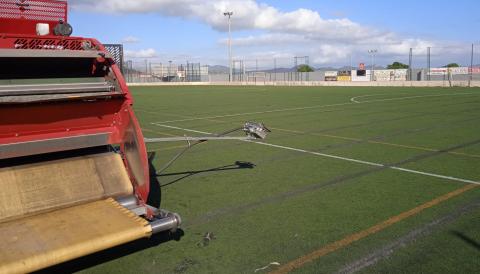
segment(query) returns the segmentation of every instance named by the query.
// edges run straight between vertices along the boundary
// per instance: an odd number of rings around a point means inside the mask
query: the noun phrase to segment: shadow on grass
[[[76,259],[35,272],[33,272],[39,274],[56,273],[71,273],[76,272],[90,268],[137,252],[160,245],[161,244],[172,240],[179,241],[184,234],[183,230],[179,229],[175,233],[167,232],[156,234],[148,239],[142,239],[125,244]]]
[[[161,207],[161,187],[157,177],[157,171],[154,165],[153,166],[153,161],[157,153],[153,152],[149,152],[148,155],[149,170],[150,178],[150,189],[149,194],[147,200],[147,204],[148,204],[154,207],[159,208]]]
[[[80,271],[112,261],[132,254],[143,250],[148,249],[173,240],[179,241],[184,234],[184,230],[178,229],[175,233],[167,232],[156,234],[148,239],[141,239],[115,247],[92,254],[50,267],[34,273],[40,274],[47,273],[71,273]],[[241,169],[251,169],[255,167],[254,163],[237,161],[233,164],[210,169],[174,173],[158,175],[156,169],[152,163],[156,153],[149,153],[150,181],[150,191],[148,199],[148,204],[156,207],[160,207],[161,201],[161,187],[167,185],[177,182],[191,176],[202,173],[219,172]],[[174,176],[176,175],[185,175],[177,179],[161,186],[157,177],[168,176]]]
[[[466,243],[473,247],[479,251],[480,251],[480,243],[462,233],[457,231],[451,231],[451,235],[452,234],[464,241]]]
[[[149,238],[141,239],[115,247],[105,250],[70,261],[44,269],[34,273],[71,273],[76,272],[90,268],[140,251],[160,245],[160,244],[174,240],[179,241],[184,234],[184,230],[178,229],[175,233],[169,232],[165,232],[153,235]],[[161,190],[159,182],[156,175],[156,169],[152,163],[156,153],[149,153],[148,157],[150,172],[150,190],[147,203],[160,209],[161,199]]]
[[[231,170],[248,169],[253,169],[256,165],[250,162],[236,161],[234,164],[222,166],[214,168],[202,170],[190,171],[172,173],[162,174],[158,174],[157,177],[167,177],[171,176],[184,175],[167,183],[165,183],[161,184],[161,188],[178,182],[192,176],[203,173],[222,172]]]

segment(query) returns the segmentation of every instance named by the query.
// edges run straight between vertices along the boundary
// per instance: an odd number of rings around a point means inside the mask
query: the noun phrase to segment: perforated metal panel
[[[57,22],[61,19],[66,22],[67,18],[67,0],[56,0],[58,1],[51,0],[0,0],[0,18],[13,19],[26,19],[30,20],[53,21]]]
[[[60,50],[84,50],[83,41],[79,40],[62,40],[56,39],[34,38],[19,38],[14,41],[13,45],[15,49],[27,49]]]
[[[121,44],[104,44],[104,45],[108,52],[112,55],[115,62],[122,72],[123,73],[124,62],[123,61],[123,45]]]

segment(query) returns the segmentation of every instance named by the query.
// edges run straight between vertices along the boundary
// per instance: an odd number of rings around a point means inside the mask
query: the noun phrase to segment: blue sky
[[[325,17],[330,18],[334,18],[339,16],[344,16],[356,22],[374,27],[381,27],[407,36],[426,37],[436,38],[442,40],[446,39],[471,43],[474,38],[480,39],[480,1],[472,0],[461,0],[457,1],[445,0],[432,0],[372,1],[325,0],[321,1],[298,0],[296,1],[264,1],[262,2],[278,6],[286,10],[295,9],[301,7],[316,10]]]
[[[225,1],[203,0],[72,0],[69,22],[74,26],[74,35],[98,38],[103,43],[123,43],[127,52],[127,58],[140,61],[146,58],[165,62],[171,60],[178,62],[197,61],[207,64],[227,64],[226,36],[226,20],[221,13],[227,9],[234,11],[232,23],[235,58],[249,61],[260,58],[260,63],[276,58],[287,66],[294,56],[308,55],[312,64],[318,66],[338,66],[369,61],[368,49],[378,49],[377,63],[385,64],[395,60],[407,62],[409,48],[414,48],[415,62],[423,63],[427,45],[433,47],[433,62],[439,65],[448,62],[468,63],[469,44],[480,41],[480,1],[468,0],[449,1],[445,0],[429,1],[352,1],[342,0],[310,1],[306,0],[282,1],[229,0]]]

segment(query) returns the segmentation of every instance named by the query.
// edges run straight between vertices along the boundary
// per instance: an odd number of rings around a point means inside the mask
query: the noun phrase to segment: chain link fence
[[[180,63],[173,61],[162,62],[152,59],[128,59],[123,61],[123,72],[128,83],[179,82],[236,82],[251,83],[274,82],[341,81],[480,81],[480,43],[462,46],[450,47],[438,47],[412,48],[403,55],[390,59],[379,50],[373,50],[356,58],[351,56],[340,62],[343,66],[336,63],[331,65],[325,64],[316,68],[310,64],[311,56],[301,56],[277,58],[234,59],[232,63],[232,72],[231,76],[227,66],[210,66],[205,64],[188,62]],[[376,65],[376,63],[389,63],[398,62],[405,66],[392,68]]]

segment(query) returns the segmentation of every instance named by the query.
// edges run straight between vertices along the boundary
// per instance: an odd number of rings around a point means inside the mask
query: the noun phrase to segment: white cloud
[[[298,55],[309,55],[312,57],[311,61],[316,64],[331,64],[337,62],[343,62],[354,55],[359,56],[363,55],[368,56],[367,51],[375,47],[378,51],[377,57],[408,57],[409,48],[421,48],[425,49],[429,46],[435,45],[435,43],[418,39],[402,39],[392,34],[384,35],[383,42],[373,39],[371,41],[351,41],[324,39],[307,35],[283,33],[267,33],[253,36],[239,37],[232,40],[234,50],[237,56],[241,56],[254,57],[251,52],[250,48],[266,48],[271,49],[278,53],[281,52],[285,55],[287,50],[291,56]],[[226,45],[226,39],[219,40],[220,45]],[[273,54],[269,54],[268,58],[278,58]]]
[[[244,37],[240,37],[232,39],[232,43],[237,47],[266,46],[283,44],[287,44],[304,43],[305,41],[304,37],[300,35],[284,33],[266,33],[268,34],[256,35],[252,35]],[[223,45],[227,45],[227,37],[218,41]]]
[[[402,36],[390,31],[381,30],[377,28],[360,24],[347,18],[340,18],[328,19],[324,18],[316,11],[302,8],[286,12],[280,10],[273,6],[261,3],[253,0],[112,0],[77,0],[72,3],[72,8],[81,10],[120,14],[141,13],[151,13],[200,21],[219,31],[227,31],[227,21],[222,12],[233,11],[232,22],[233,31],[246,30],[260,30],[260,34],[243,37],[238,37],[233,40],[234,52],[237,56],[242,55],[249,56],[255,50],[268,47],[270,52],[280,52],[285,55],[308,54],[312,57],[312,61],[321,64],[333,62],[340,59],[344,60],[353,55],[366,55],[368,49],[375,48],[379,50],[378,57],[392,58],[398,56],[408,57],[409,48],[425,48],[429,46],[438,46],[436,42],[425,39]],[[131,56],[151,56],[157,54],[152,49],[131,53]],[[218,42],[223,45],[226,41],[223,39]]]
[[[136,37],[132,36],[128,36],[124,38],[123,38],[121,42],[124,43],[139,43],[140,41],[140,39]]]
[[[372,31],[345,18],[341,19],[325,19],[320,16],[318,12],[307,9],[299,9],[289,12],[282,12],[274,7],[264,4],[260,4],[253,0],[231,0],[227,1],[205,0],[202,1],[192,0],[78,0],[72,3],[73,8],[90,11],[94,11],[108,13],[156,13],[168,16],[172,16],[197,19],[202,21],[210,25],[215,29],[225,31],[227,28],[226,20],[223,14],[226,11],[233,11],[232,21],[235,30],[259,29],[276,32],[301,33],[307,33],[316,34],[317,36],[334,34],[344,36],[349,36],[353,38],[370,37]]]
[[[125,57],[130,58],[153,58],[158,56],[158,55],[155,49],[150,48],[148,49],[144,49],[136,51],[132,50],[126,50],[125,53]]]

